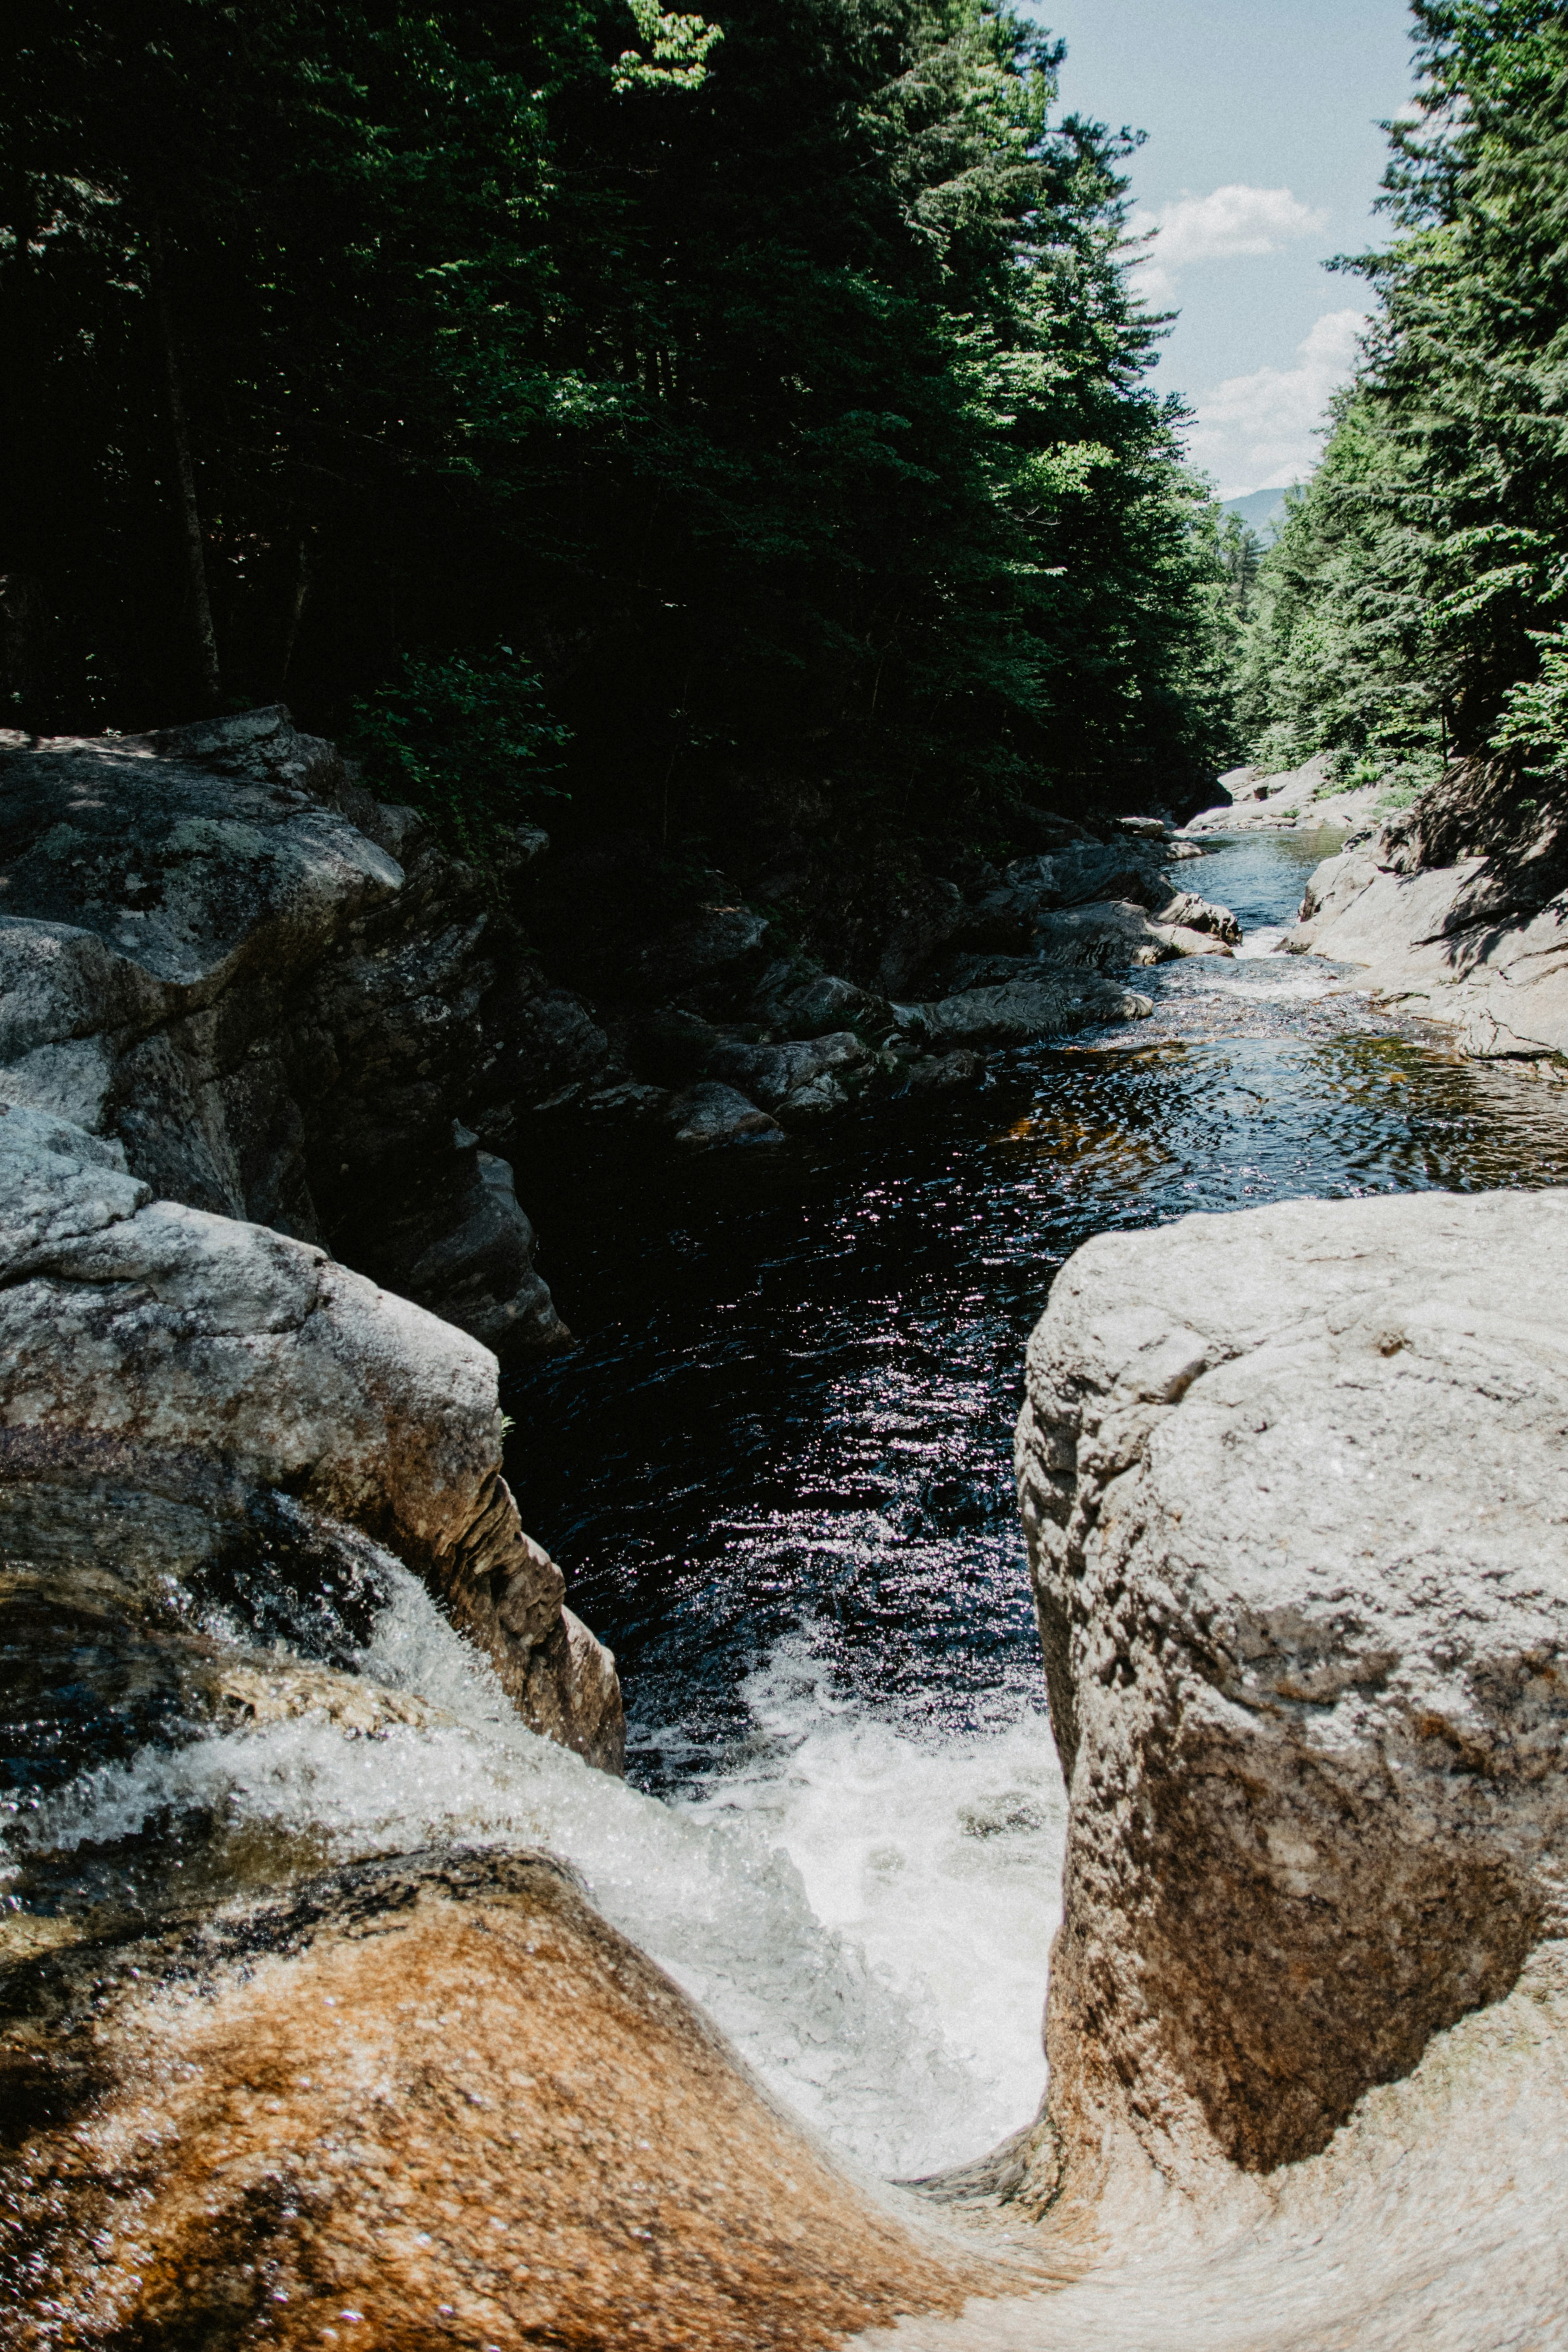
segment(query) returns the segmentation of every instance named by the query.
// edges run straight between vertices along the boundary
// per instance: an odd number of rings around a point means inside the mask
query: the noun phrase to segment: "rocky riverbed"
[[[1296,1202],[1076,1244],[1096,1232],[1289,1194],[1568,1180],[1556,1091],[1469,1065],[1345,989],[1345,969],[1264,954],[1314,845],[1211,852],[1212,897],[1160,824],[1061,845],[894,910],[874,969],[810,971],[727,898],[639,929],[522,838],[503,902],[271,713],[212,737],[16,749],[3,947],[20,972],[0,1139],[5,1179],[5,1631],[14,1695],[4,2003],[5,2320],[18,2344],[254,2343],[803,2345],[1472,2346],[1500,2308],[1521,2341],[1546,2341],[1562,2297],[1557,1698],[1564,1622],[1554,1193]],[[510,1499],[489,1333],[511,1350],[509,1475],[628,1679],[633,1784],[620,1780],[617,1679]],[[1024,1335],[1063,1259],[1033,1350],[1019,1462],[1052,1719],[999,1446]],[[510,1179],[510,1151],[581,1346],[565,1354]],[[1035,2032],[1066,1841],[1046,2106]]]

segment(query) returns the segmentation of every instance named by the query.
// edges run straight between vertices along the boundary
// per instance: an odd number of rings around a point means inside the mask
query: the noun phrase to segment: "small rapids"
[[[886,1724],[847,1719],[802,1643],[755,1680],[759,1751],[701,1805],[670,1806],[602,1774],[521,1727],[492,1671],[450,1628],[422,1585],[394,1560],[382,1561],[388,1597],[356,1662],[368,1682],[430,1703],[430,1720],[349,1734],[318,1712],[153,1748],[82,1774],[19,1817],[9,1836],[13,1859],[124,1846],[158,1825],[199,1821],[239,1864],[257,1845],[301,1867],[433,1845],[541,1845],[572,1861],[596,1904],[709,2010],[766,2082],[839,2145],[883,2174],[906,2175],[942,2167],[1013,2126],[1043,2084],[1037,2011],[1063,1836],[1060,1781],[1043,1721],[934,1750]]]
[[[1345,970],[1272,952],[1326,840],[1282,836],[1222,845],[1179,879],[1236,909],[1247,931],[1241,953],[1159,968],[1150,1021],[1005,1058],[973,1093],[868,1112],[781,1150],[658,1163],[637,1137],[606,1138],[586,1166],[542,1122],[517,1180],[546,1242],[542,1263],[581,1345],[508,1378],[509,1470],[526,1523],[567,1570],[572,1604],[617,1651],[632,1726],[626,1785],[522,1730],[489,1672],[396,1563],[353,1628],[207,1620],[202,1631],[263,1669],[269,1651],[332,1661],[405,1702],[367,1730],[310,1710],[138,1740],[69,1777],[15,1770],[7,1847],[14,1885],[71,1866],[99,1885],[258,1885],[336,1861],[432,1844],[542,1844],[571,1861],[602,1909],[700,2000],[767,2083],[840,2147],[887,2176],[907,2177],[974,2157],[1032,2116],[1044,2082],[1040,2026],[1066,1822],[1012,1487],[1010,1449],[1025,1343],[1058,1265],[1091,1234],[1293,1196],[1568,1182],[1568,1096],[1552,1085],[1459,1059],[1444,1034],[1371,1004]]]

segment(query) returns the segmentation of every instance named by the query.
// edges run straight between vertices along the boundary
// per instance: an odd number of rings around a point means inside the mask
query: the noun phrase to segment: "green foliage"
[[[1519,754],[1529,772],[1542,773],[1568,767],[1568,627],[1560,625],[1552,631],[1532,633],[1538,654],[1537,675],[1516,684],[1505,697],[1501,717],[1491,740],[1497,751]]]
[[[650,58],[633,49],[623,50],[611,79],[617,96],[635,89],[696,89],[705,77],[707,57],[722,37],[721,27],[707,24],[700,15],[661,13],[657,0],[628,0],[640,37],[652,51]]]
[[[428,658],[405,655],[395,677],[354,706],[351,746],[363,761],[366,780],[381,799],[413,805],[430,819],[450,846],[475,864],[492,864],[500,836],[515,828],[544,801],[560,796],[561,751],[569,731],[547,712],[538,674],[507,646],[484,656]]]
[[[1338,400],[1323,462],[1266,558],[1238,684],[1241,716],[1257,757],[1290,761],[1328,748],[1404,782],[1436,773],[1447,755],[1561,741],[1552,609],[1568,580],[1568,445],[1563,427],[1568,377],[1568,21],[1556,0],[1417,0],[1413,11],[1421,88],[1417,120],[1389,126],[1394,152],[1384,199],[1398,230],[1387,250],[1352,262],[1380,299],[1354,385]]]
[[[1246,624],[1255,609],[1262,549],[1261,540],[1236,513],[1226,515],[1220,535],[1220,560],[1225,573],[1231,606],[1238,621]]]
[[[26,583],[37,620],[10,648],[14,690],[27,724],[140,726],[176,717],[194,693],[157,319],[159,271],[184,381],[225,692],[235,702],[287,698],[328,731],[409,687],[405,660],[482,671],[473,649],[506,642],[524,653],[563,728],[574,827],[633,826],[675,846],[744,831],[769,795],[807,785],[828,795],[827,834],[997,837],[1037,804],[1181,793],[1232,751],[1227,672],[1237,611],[1210,506],[1181,463],[1179,407],[1148,387],[1160,328],[1130,296],[1121,264],[1124,141],[1055,110],[1059,48],[1009,9],[973,0],[725,0],[710,20],[626,0],[545,0],[525,11],[395,0],[29,0],[0,79],[1,572]]]

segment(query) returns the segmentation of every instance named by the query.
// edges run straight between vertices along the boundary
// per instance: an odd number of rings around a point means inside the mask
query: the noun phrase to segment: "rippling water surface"
[[[1506,1067],[1460,1060],[1442,1030],[1395,1019],[1355,992],[1350,969],[1258,951],[1293,913],[1305,876],[1332,841],[1264,837],[1221,847],[1180,877],[1236,909],[1249,932],[1242,957],[1200,959],[1139,976],[1158,998],[1152,1021],[1007,1058],[975,1092],[871,1112],[779,1150],[742,1150],[670,1164],[631,1138],[608,1145],[595,1168],[525,1162],[519,1185],[545,1236],[542,1264],[582,1345],[510,1381],[511,1470],[525,1517],[569,1572],[574,1605],[616,1646],[638,1730],[635,1773],[646,1787],[708,1790],[738,1738],[786,1738],[775,1676],[755,1679],[784,1642],[813,1713],[850,1701],[946,1737],[1009,1723],[1039,1697],[1037,1653],[1023,1581],[1009,1454],[1025,1341],[1065,1256],[1095,1233],[1296,1197],[1568,1181],[1568,1094]]]
[[[739,1824],[789,1854],[819,1918],[866,1955],[919,2030],[942,2038],[971,2084],[970,2147],[1025,2119],[1043,2077],[1037,2026],[1057,1902],[1063,1813],[1016,1512],[1009,1452],[1026,1340],[1062,1260],[1092,1234],[1287,1198],[1568,1182],[1568,1095],[1508,1068],[1463,1062],[1441,1031],[1371,1006],[1346,969],[1268,952],[1331,838],[1242,839],[1180,869],[1180,881],[1233,908],[1247,930],[1243,954],[1160,968],[1150,1022],[1008,1057],[976,1092],[868,1114],[790,1145],[670,1164],[631,1138],[610,1146],[592,1171],[523,1163],[519,1188],[544,1234],[543,1266],[581,1347],[510,1381],[511,1466],[525,1519],[566,1568],[574,1605],[617,1650],[633,1721],[632,1777],[702,1822]]]

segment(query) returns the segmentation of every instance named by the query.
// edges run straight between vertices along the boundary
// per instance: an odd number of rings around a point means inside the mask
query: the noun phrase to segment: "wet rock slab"
[[[127,1171],[123,1148],[44,1112],[0,1107],[0,1544],[23,1558],[94,1556],[131,1591],[159,1591],[217,1569],[226,1555],[280,1544],[305,1584],[382,1545],[440,1596],[454,1621],[489,1657],[526,1722],[617,1769],[623,1725],[612,1660],[565,1609],[560,1570],[524,1533],[502,1477],[496,1359],[476,1340],[329,1259],[323,1250],[262,1227],[150,1197],[149,1184]]]
[[[726,2043],[668,1979],[606,1924],[548,1856],[460,1853],[406,1856],[328,1874],[272,1902],[232,1907],[199,1924],[16,1960],[0,1975],[0,2102],[5,2193],[0,2344],[16,2347],[199,2344],[211,2352],[243,2347],[662,2347],[672,2352],[826,2347],[901,2313],[949,2311],[1003,2283],[994,2266],[851,2183],[749,2078]]]

